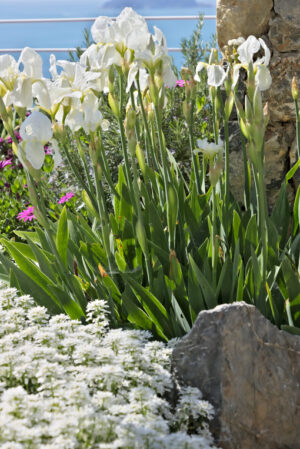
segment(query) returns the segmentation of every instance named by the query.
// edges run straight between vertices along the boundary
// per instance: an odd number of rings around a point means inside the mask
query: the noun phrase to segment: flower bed
[[[50,317],[45,308],[36,306],[30,296],[17,296],[16,290],[1,288],[0,296],[0,448],[5,449],[69,449],[73,448],[130,449],[190,449],[213,448],[213,442],[206,423],[213,415],[213,407],[207,402],[202,400],[200,391],[194,388],[182,388],[174,411],[165,396],[175,387],[170,370],[171,347],[156,341],[151,341],[151,334],[144,331],[113,329],[109,331],[106,302],[100,300],[92,301],[87,308],[87,325],[71,320],[65,315]]]
[[[32,49],[24,48],[17,62],[11,55],[0,56],[0,111],[4,129],[11,137],[13,151],[24,167],[30,200],[29,208],[20,213],[19,218],[31,224],[35,218],[38,223],[33,232],[15,232],[25,243],[2,237],[0,241],[6,254],[0,251],[0,278],[24,294],[30,294],[37,303],[53,315],[65,312],[70,318],[85,321],[89,303],[100,297],[108,301],[111,327],[129,327],[151,331],[155,337],[166,341],[183,335],[190,330],[199,312],[227,302],[243,300],[254,305],[279,328],[300,334],[299,292],[300,242],[299,236],[300,186],[295,196],[294,205],[289,204],[288,187],[300,165],[300,121],[297,81],[293,80],[291,95],[295,103],[298,161],[287,172],[271,215],[268,206],[265,186],[264,141],[269,119],[268,105],[263,105],[262,92],[268,89],[272,82],[269,66],[271,54],[264,40],[252,36],[228,41],[225,61],[220,61],[217,49],[212,49],[208,63],[199,60],[195,72],[187,68],[182,68],[180,86],[176,87],[176,81],[164,35],[157,27],[151,35],[145,20],[130,8],[125,8],[115,20],[105,17],[97,18],[91,30],[94,41],[82,54],[78,62],[56,61],[54,55],[50,56],[50,78],[43,78],[41,57]],[[181,119],[175,133],[188,135],[190,158],[187,171],[182,171],[166,138],[166,114],[174,109],[172,91],[182,91]],[[234,107],[239,125],[244,186],[243,201],[238,201],[230,191],[230,167],[231,139],[229,125]],[[52,210],[47,199],[49,170],[63,162],[69,168],[77,187],[68,189]],[[212,113],[213,137],[194,127],[205,105],[202,88],[205,79]],[[123,157],[118,166],[118,177],[109,162],[121,147]],[[68,207],[82,195],[84,215],[78,206],[75,212]],[[117,138],[111,139],[110,127]],[[20,139],[16,133],[17,118]],[[243,84],[243,95],[238,89]],[[220,137],[223,128],[224,143]]]

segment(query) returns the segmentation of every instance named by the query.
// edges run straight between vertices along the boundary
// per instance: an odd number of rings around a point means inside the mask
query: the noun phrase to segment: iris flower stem
[[[297,150],[298,160],[300,157],[300,118],[298,102],[297,100],[294,100],[295,105],[296,117],[296,126],[297,144]]]
[[[131,176],[130,171],[128,154],[125,134],[123,122],[120,118],[119,123],[119,125],[121,137],[122,146],[124,158],[125,166],[125,174],[126,180],[129,190],[130,197],[131,201],[136,213],[137,213],[136,203],[135,196],[134,188],[133,188]]]
[[[164,142],[161,123],[161,119],[158,107],[155,104],[154,108],[155,112],[155,118],[158,136],[160,152],[162,161],[163,175],[165,191],[166,201],[168,197],[167,189],[169,179],[170,181],[170,176],[168,170],[168,164],[166,154],[166,150]]]
[[[263,161],[259,154],[256,166],[253,166],[254,177],[255,181],[256,193],[257,200],[258,218],[259,226],[262,248],[262,258],[261,271],[262,281],[264,286],[266,285],[267,273],[268,246],[268,236],[267,219],[268,215],[266,194],[264,182],[264,170]]]
[[[95,183],[96,189],[97,201],[100,220],[101,230],[102,232],[103,244],[107,255],[109,270],[111,274],[113,271],[112,255],[110,250],[109,239],[109,232],[110,232],[108,215],[106,210],[104,194],[97,168],[98,167],[94,166]]]
[[[191,154],[192,158],[194,173],[196,186],[197,194],[201,194],[201,184],[200,180],[198,163],[198,159],[195,153],[194,152],[195,147],[194,144],[193,125],[194,121],[194,116],[195,100],[192,100],[191,103],[190,115],[189,126],[189,141]]]
[[[68,161],[71,167],[71,168],[77,179],[82,188],[86,191],[94,207],[97,209],[97,202],[95,198],[95,196],[83,180],[82,177],[76,167],[70,155],[69,151],[65,142],[63,142],[63,147]]]
[[[119,74],[119,89],[120,93],[119,110],[119,116],[118,120],[120,132],[121,140],[122,152],[123,152],[125,168],[125,175],[127,186],[128,186],[132,203],[134,200],[134,196],[132,186],[130,169],[129,164],[128,153],[127,149],[125,133],[124,128],[122,115],[124,99],[123,77],[122,74]]]
[[[132,86],[130,89],[130,95],[132,107],[136,114],[137,116],[137,111],[134,96],[134,91]],[[141,139],[140,136],[140,132],[139,121],[137,117],[136,116],[135,128],[136,138],[139,143]],[[147,156],[147,162],[149,165],[148,154]]]
[[[98,132],[98,143],[100,151],[100,154],[99,161],[102,165],[102,170],[111,191],[111,194],[116,196],[119,200],[120,199],[120,195],[119,194],[116,190],[112,179],[105,152],[103,145],[102,136],[100,129]]]
[[[224,124],[225,152],[225,203],[226,211],[228,211],[229,207],[229,187],[230,189],[229,182],[229,133],[228,122],[229,121],[224,118]]]
[[[204,195],[206,192],[206,186],[205,182],[207,166],[206,161],[204,156],[202,154],[202,181],[201,190]]]
[[[139,80],[137,78],[137,85],[139,102],[141,109],[143,120],[144,125],[146,133],[146,139],[147,143],[146,147],[149,151],[148,160],[148,164],[150,160],[150,155],[151,153],[151,161],[156,171],[158,171],[158,164],[154,150],[152,143],[151,133],[150,132],[148,124],[145,110],[143,102],[142,94],[141,92]]]
[[[90,192],[94,192],[94,188],[93,184],[89,170],[82,145],[80,140],[80,136],[76,133],[76,135],[75,133],[76,141],[80,157],[83,165],[89,188]]]
[[[138,185],[138,174],[134,155],[132,155],[132,162],[133,172],[134,178],[133,185],[135,192],[136,205],[138,213],[138,218],[141,222],[143,227],[144,226],[144,222],[141,207],[140,200],[139,202],[140,193]],[[149,285],[151,289],[153,285],[153,279],[151,262],[151,258],[149,254],[149,249],[146,254],[144,252],[146,267],[146,269]]]
[[[212,261],[213,281],[213,285],[215,289],[217,286],[217,270],[218,250],[218,246],[216,238],[217,231],[216,226],[217,217],[216,198],[216,189],[217,188],[213,187],[212,192],[212,204],[213,208],[212,213]]]
[[[213,126],[214,139],[216,144],[218,143],[218,135],[216,119],[215,108],[215,100],[213,100],[212,107]]]
[[[251,189],[251,179],[249,163],[247,157],[245,139],[240,127],[240,132],[241,144],[243,156],[244,176],[244,198],[246,211],[250,209],[251,199],[250,195]],[[239,119],[239,124],[240,122],[240,117]]]

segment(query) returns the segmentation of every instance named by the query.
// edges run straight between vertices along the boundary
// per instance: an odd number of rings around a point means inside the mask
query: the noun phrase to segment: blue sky
[[[35,0],[1,0],[1,13],[2,19],[8,10],[13,11],[19,16],[23,15],[27,17],[30,12],[34,13],[38,10],[41,14],[43,11],[47,12],[51,11],[60,16],[60,12],[73,6],[77,8],[81,6],[88,9],[92,7],[96,9],[106,8],[116,10],[121,10],[126,6],[130,6],[139,10],[152,10],[150,9],[172,10],[173,8],[188,9],[215,8],[216,6],[216,0],[152,0],[149,2],[142,0],[53,0],[49,1]]]
[[[139,0],[0,0],[0,19],[44,18],[96,17],[100,15],[115,16],[119,14],[124,6],[131,6],[139,13],[146,16],[185,15],[196,15],[202,13],[214,16],[216,8],[216,0],[153,0],[149,1]],[[83,28],[91,28],[92,22],[79,23],[50,23],[20,24],[0,24],[0,48],[23,48],[27,46],[34,48],[69,48],[81,45],[83,38]],[[182,38],[190,36],[196,24],[196,21],[148,21],[150,31],[154,24],[163,30],[166,36],[169,47],[179,47]],[[208,40],[215,31],[215,21],[207,21],[204,26],[203,33],[204,40]],[[41,53],[45,66],[45,73],[47,73],[49,53]],[[59,59],[68,57],[68,53],[56,53]],[[177,64],[180,64],[180,54],[174,54]],[[14,53],[15,58],[19,55]]]

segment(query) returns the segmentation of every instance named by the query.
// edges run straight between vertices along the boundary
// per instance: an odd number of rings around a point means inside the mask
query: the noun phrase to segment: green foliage
[[[85,28],[84,31],[84,38],[81,46],[77,46],[76,49],[76,51],[74,52],[68,51],[69,55],[70,61],[74,62],[79,60],[85,48],[89,47],[93,42],[91,38],[89,29]]]
[[[29,205],[30,201],[26,185],[26,177],[22,166],[18,160],[14,155],[10,144],[5,141],[0,144],[0,161],[4,162],[11,159],[11,164],[0,169],[0,233],[9,238],[14,237],[14,230],[19,230],[32,229],[32,223],[20,221],[17,219],[17,215]]]
[[[211,41],[209,42],[203,42],[202,37],[202,30],[204,23],[204,19],[202,14],[200,14],[196,27],[192,34],[190,38],[183,38],[181,41],[181,45],[182,53],[184,57],[184,66],[188,67],[194,74],[195,72],[198,61],[203,61],[208,62],[210,52],[211,48],[216,47],[216,35],[212,36]]]
[[[51,313],[65,312],[73,318],[85,320],[86,306],[91,299],[106,298],[110,309],[111,325],[146,329],[165,341],[188,332],[200,311],[225,303],[243,300],[254,305],[277,326],[294,333],[300,328],[300,186],[291,212],[285,185],[294,175],[298,165],[291,169],[284,182],[272,213],[268,215],[264,183],[264,167],[263,142],[267,120],[264,114],[259,89],[255,85],[254,73],[249,77],[245,111],[239,103],[238,113],[242,131],[247,140],[249,160],[244,150],[244,173],[252,171],[255,181],[251,192],[251,176],[245,184],[245,205],[239,204],[229,191],[229,148],[228,121],[235,94],[233,86],[226,84],[226,92],[222,92],[218,84],[209,87],[212,104],[207,103],[207,89],[202,82],[196,83],[192,71],[183,70],[184,86],[171,89],[164,86],[159,63],[150,72],[149,88],[143,92],[134,87],[126,95],[127,73],[118,67],[112,68],[109,98],[100,92],[102,114],[110,121],[110,127],[106,132],[99,127],[88,135],[81,131],[73,136],[67,128],[62,128],[56,137],[59,141],[65,164],[73,174],[69,179],[64,178],[65,170],[54,175],[55,185],[60,187],[66,181],[82,193],[82,212],[75,208],[63,208],[51,202],[53,193],[44,181],[52,171],[51,160],[47,161],[38,187],[27,173],[28,183],[39,199],[35,206],[40,225],[33,233],[15,233],[27,242],[14,242],[3,236],[1,243],[14,261],[0,254],[0,277],[26,294],[30,291],[36,302],[47,307]],[[225,144],[225,165],[218,151],[224,147],[218,142],[220,125],[224,126]],[[197,152],[195,143],[198,138],[211,140],[213,133],[215,143],[203,142],[209,151]],[[201,29],[200,25],[186,48],[194,48],[198,42]]]

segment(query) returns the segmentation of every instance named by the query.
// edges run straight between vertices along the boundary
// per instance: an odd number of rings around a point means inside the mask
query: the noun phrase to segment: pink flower
[[[185,85],[186,83],[187,85],[190,84],[190,81],[187,80],[186,82],[184,79],[181,79],[176,81],[176,86],[180,87],[184,87]]]
[[[176,81],[176,86],[183,87],[184,87],[185,83],[186,82],[182,79]]]
[[[58,204],[62,204],[68,202],[73,196],[74,198],[74,194],[73,192],[70,192],[66,193],[66,195],[62,196],[58,202]]]
[[[31,221],[36,218],[33,212],[34,207],[33,206],[29,206],[28,208],[18,214],[17,218],[20,220],[23,220],[25,223],[27,220]]]
[[[6,160],[0,161],[0,169],[2,169],[6,166],[11,165],[12,161],[12,158]]]
[[[44,149],[46,155],[51,155],[52,154],[51,150],[50,150],[48,145],[46,145],[45,144]]]

